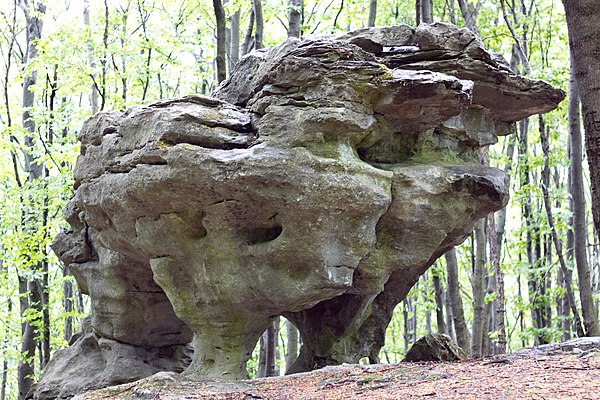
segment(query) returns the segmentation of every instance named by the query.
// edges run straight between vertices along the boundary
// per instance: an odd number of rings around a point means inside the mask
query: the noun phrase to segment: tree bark
[[[495,300],[496,304],[496,326],[498,334],[497,335],[497,354],[505,354],[507,341],[506,337],[505,320],[505,305],[504,282],[504,276],[500,260],[499,242],[496,236],[496,232],[494,214],[487,215],[488,231],[488,238],[490,249],[491,262],[495,272],[496,286],[496,291],[497,295]]]
[[[444,290],[441,282],[440,275],[440,271],[436,269],[438,265],[437,263],[432,275],[432,279],[434,288],[434,294],[436,306],[436,315],[437,329],[438,333],[447,334],[448,330],[446,326],[444,314],[444,303],[443,299],[444,295]]]
[[[448,291],[452,312],[457,342],[460,347],[467,352],[471,349],[470,344],[471,341],[468,328],[465,321],[463,306],[461,297],[460,296],[458,274],[458,265],[456,257],[456,249],[454,248],[445,253],[448,275],[447,279]]]
[[[548,224],[551,230],[553,241],[563,274],[567,279],[570,277],[567,266],[562,253],[562,249],[558,237],[553,219],[553,215],[551,211],[551,205],[549,199],[549,195],[548,188],[545,182],[546,181],[545,176],[542,180],[543,182],[541,186],[544,200],[544,205],[548,220]],[[539,116],[540,121],[539,125],[541,143],[544,156],[544,165],[543,174],[544,176],[549,175],[549,149],[548,136],[543,116]],[[566,284],[566,288],[569,300],[571,310],[573,314],[578,333],[580,336],[585,334],[585,330],[581,324],[581,319],[576,305],[571,282],[567,280]]]
[[[229,16],[231,37],[230,39],[229,58],[229,68],[230,74],[238,63],[240,56],[240,17],[241,13],[239,9],[230,17]]]
[[[36,327],[40,322],[25,317],[28,307],[41,307],[42,302],[40,285],[32,280],[27,281],[23,276],[19,276],[19,292],[21,299],[22,334],[21,349],[21,357],[18,368],[18,383],[19,399],[24,399],[32,387],[34,380],[34,359],[39,333]],[[35,100],[34,88],[37,78],[37,73],[34,69],[30,74],[24,77],[23,81],[22,104],[23,110],[22,123],[25,133],[23,153],[25,170],[28,176],[28,181],[32,183],[40,179],[44,169],[43,163],[35,155],[35,143],[36,125],[31,113]],[[26,25],[26,48],[23,60],[24,65],[29,63],[38,56],[37,42],[41,39],[43,24],[43,19],[46,9],[44,2],[31,3],[27,0],[19,0],[19,5],[25,15]],[[32,225],[36,223],[34,214],[23,214],[23,229],[38,229]],[[38,309],[36,314],[40,315],[42,310]]]
[[[459,7],[468,29],[471,30],[478,38],[480,35],[477,26],[477,16],[481,5],[479,1],[475,4],[472,3],[466,0],[458,0]]]
[[[484,302],[485,294],[486,260],[487,262],[486,247],[485,218],[475,223],[476,252],[474,269],[472,278],[473,306],[472,338],[471,343],[471,356],[475,358],[481,358],[483,355],[484,328],[485,314],[485,306]]]
[[[263,16],[262,5],[261,0],[252,0],[253,8],[255,19],[255,24],[256,24],[254,36],[254,49],[260,49],[264,47],[263,40],[264,23]]]
[[[213,5],[216,22],[216,70],[217,80],[219,84],[227,78],[226,62],[226,22],[225,11],[221,0],[213,0]]]
[[[242,56],[247,54],[251,51],[254,46],[254,38],[252,34],[254,29],[254,25],[255,19],[254,10],[252,10],[250,14],[247,31],[242,46]]]
[[[91,30],[90,19],[89,4],[89,0],[84,0],[83,19],[84,24],[89,31],[88,34],[88,38],[89,42],[87,47],[88,55],[88,64],[93,72],[96,68],[96,64],[94,60],[93,50],[91,42]],[[96,85],[92,84],[91,89],[90,102],[93,114],[95,114],[99,111],[98,100],[98,91]],[[95,81],[96,74],[92,72],[92,80]]]
[[[432,0],[421,0],[421,19],[423,23],[432,23],[433,21],[433,7]]]
[[[303,4],[303,0],[288,0],[288,37],[293,37],[300,38],[301,34],[301,21]]]
[[[367,26],[372,27],[376,26],[375,25],[377,12],[377,0],[370,0],[369,4],[369,8],[368,21]]]
[[[285,360],[286,366],[286,372],[292,366],[296,359],[298,354],[299,334],[298,330],[293,323],[288,320],[286,320],[287,345],[286,350]]]
[[[598,327],[598,320],[593,297],[590,273],[587,257],[587,227],[585,215],[585,195],[583,178],[582,157],[582,137],[580,127],[578,86],[574,74],[573,68],[571,68],[571,76],[569,84],[569,101],[568,106],[570,142],[570,172],[571,184],[569,188],[572,200],[574,252],[577,269],[580,299],[582,308],[583,322],[586,336],[600,336],[600,331]]]

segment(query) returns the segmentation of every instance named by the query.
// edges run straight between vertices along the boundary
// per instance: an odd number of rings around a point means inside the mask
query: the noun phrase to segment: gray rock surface
[[[133,380],[162,370],[179,371],[186,362],[185,346],[192,341],[195,355],[183,374],[191,378],[241,379],[246,376],[245,365],[261,333],[277,315],[286,315],[302,332],[303,346],[295,371],[377,356],[393,308],[435,259],[467,236],[476,220],[506,204],[508,195],[503,172],[478,164],[480,148],[511,132],[511,123],[530,114],[552,110],[565,94],[544,83],[514,76],[467,31],[440,23],[415,29],[403,26],[362,30],[337,38],[292,39],[273,49],[257,51],[242,59],[234,72],[213,97],[189,96],[119,112],[103,112],[89,119],[80,132],[81,152],[75,170],[75,193],[64,214],[71,228],[57,237],[53,248],[92,300],[91,325],[69,348],[56,355],[36,389],[34,398],[67,397],[89,388]],[[69,386],[60,380],[69,375]]]
[[[422,337],[414,343],[406,354],[403,360],[405,362],[434,361],[455,361],[467,359],[467,354],[448,336],[444,334],[432,333]]]

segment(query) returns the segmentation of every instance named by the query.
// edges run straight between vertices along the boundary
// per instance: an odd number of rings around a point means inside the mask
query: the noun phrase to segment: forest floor
[[[174,374],[161,373],[140,381],[92,392],[76,398],[88,400],[98,399],[111,400],[138,399],[169,400],[184,399],[239,400],[263,399],[267,400],[358,399],[380,400],[395,399],[452,400],[514,400],[521,399],[534,400],[553,399],[600,400],[600,349],[585,351],[569,349],[546,352],[530,352],[494,358],[453,362],[429,362],[365,365],[343,365],[294,375],[234,382],[221,382],[217,381],[201,382],[182,381]]]

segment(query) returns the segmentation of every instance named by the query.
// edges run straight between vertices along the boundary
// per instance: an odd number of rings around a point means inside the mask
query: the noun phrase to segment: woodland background
[[[77,131],[85,119],[99,110],[118,109],[193,93],[209,94],[230,72],[241,57],[253,49],[277,45],[290,36],[337,34],[360,27],[446,21],[475,30],[488,48],[506,56],[515,72],[561,87],[571,95],[554,112],[519,122],[515,134],[503,138],[488,150],[489,163],[506,171],[511,177],[511,201],[507,208],[478,223],[470,239],[438,260],[398,307],[387,333],[387,342],[380,355],[380,362],[397,362],[420,335],[438,331],[452,335],[474,358],[578,336],[598,334],[597,311],[600,298],[600,268],[598,234],[593,229],[588,168],[584,158],[577,91],[571,76],[568,31],[561,0],[268,0],[4,0],[0,6],[0,400],[18,398],[18,392],[36,380],[53,352],[66,345],[88,309],[88,299],[81,294],[68,270],[59,263],[49,247],[56,233],[67,226],[61,211],[72,190],[72,171],[78,151]],[[253,377],[283,373],[298,351],[300,339],[294,327],[281,318],[263,336],[248,367]]]

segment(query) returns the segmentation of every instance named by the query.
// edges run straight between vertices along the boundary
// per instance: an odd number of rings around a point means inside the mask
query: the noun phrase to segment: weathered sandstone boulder
[[[411,347],[406,354],[403,360],[405,362],[436,361],[454,361],[467,359],[466,353],[448,336],[444,334],[432,333],[424,336],[417,340]]]
[[[393,309],[435,259],[467,236],[476,220],[506,204],[508,195],[503,172],[479,164],[479,149],[510,133],[513,121],[553,109],[565,94],[544,83],[515,76],[497,56],[490,55],[470,32],[441,23],[414,28],[404,26],[361,30],[336,38],[292,39],[273,49],[257,51],[246,57],[213,97],[189,96],[119,112],[103,112],[87,120],[80,134],[81,152],[75,171],[75,193],[65,212],[71,229],[58,236],[53,247],[92,301],[91,326],[50,364],[35,392],[35,398],[67,397],[79,391],[140,378],[160,370],[179,371],[187,364],[187,345],[192,342],[194,354],[184,374],[190,378],[245,378],[245,365],[261,333],[279,314],[291,319],[302,332],[303,348],[292,372],[364,358],[376,359]],[[69,373],[72,384],[61,387]]]

